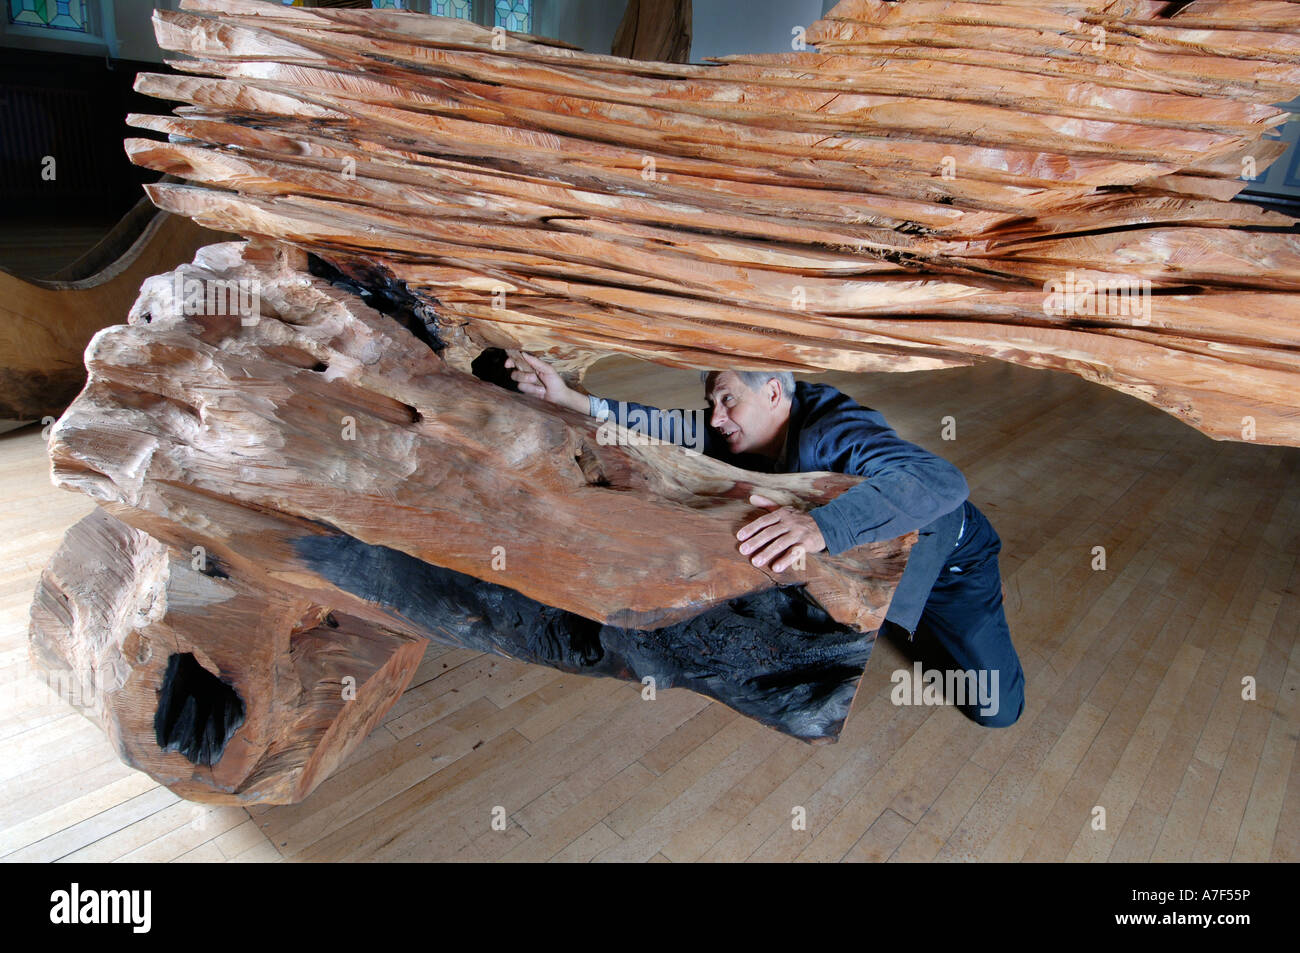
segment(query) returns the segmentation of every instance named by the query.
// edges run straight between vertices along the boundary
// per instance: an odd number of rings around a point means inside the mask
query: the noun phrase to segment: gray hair
[[[795,387],[795,381],[793,373],[788,371],[740,370],[731,370],[751,392],[758,389],[772,379],[776,379],[780,383],[782,396],[786,398],[792,398]],[[700,380],[706,385],[710,374],[721,373],[721,371],[700,371]]]

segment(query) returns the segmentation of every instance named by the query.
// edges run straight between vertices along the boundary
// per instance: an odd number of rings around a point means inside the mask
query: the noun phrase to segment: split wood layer
[[[171,117],[131,115],[129,123],[169,137],[126,141],[132,161],[196,183],[148,187],[155,203],[215,228],[306,248],[364,283],[400,290],[432,309],[448,341],[459,335],[463,363],[488,344],[548,353],[572,377],[612,351],[676,366],[904,371],[952,366],[990,358],[1074,373],[1143,399],[1217,438],[1300,445],[1294,395],[1300,380],[1300,242],[1287,217],[1230,199],[1286,148],[1268,135],[1288,117],[1274,105],[1300,94],[1300,8],[1294,2],[1109,0],[968,2],[845,0],[806,31],[807,51],[729,57],[710,65],[654,63],[593,54],[443,18],[388,11],[309,10],[247,0],[183,0],[180,12],[155,12],[156,37],[186,76],[140,75],[139,91],[184,103]],[[1108,293],[1089,294],[1087,282],[1110,282]]]

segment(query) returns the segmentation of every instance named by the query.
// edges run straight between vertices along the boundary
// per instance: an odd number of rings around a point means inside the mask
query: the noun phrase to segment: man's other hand
[[[751,556],[751,563],[759,568],[775,559],[772,567],[775,572],[782,572],[802,558],[803,554],[820,552],[827,547],[815,519],[788,506],[781,506],[762,495],[752,494],[749,501],[754,505],[770,508],[768,512],[747,524],[737,532],[737,538],[742,541],[740,552]]]
[[[586,397],[568,386],[549,363],[523,351],[509,350],[504,366],[512,369],[512,378],[517,384],[521,392],[561,405],[585,414],[590,407]]]

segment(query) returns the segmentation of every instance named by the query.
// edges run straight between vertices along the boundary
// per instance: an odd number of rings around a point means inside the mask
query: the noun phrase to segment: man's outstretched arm
[[[554,369],[545,361],[524,352],[510,351],[504,363],[504,367],[512,369],[512,378],[522,392],[586,414],[589,409],[589,398],[568,386]],[[517,360],[516,355],[523,360]]]
[[[743,527],[736,535],[741,542],[739,549],[757,568],[771,563],[773,571],[782,572],[798,561],[804,553],[820,552],[824,546],[818,527],[807,514],[754,494],[749,501],[769,511]],[[548,363],[524,352],[519,352],[517,362],[513,352],[505,363],[521,391],[593,416],[598,416],[590,398],[569,387]],[[689,410],[667,421],[658,420],[652,415],[665,413],[655,408],[625,402],[623,408],[630,412],[635,407],[647,412],[646,424],[656,429],[665,422],[671,433],[673,423],[682,422],[684,430],[682,443],[697,447],[696,428],[702,428],[704,453],[708,456],[725,459],[729,456],[725,440]]]
[[[648,405],[624,401],[615,404],[582,394],[568,386],[549,363],[524,352],[517,352],[522,359],[523,367],[514,359],[515,351],[505,362],[505,367],[514,369],[512,375],[521,391],[603,420],[612,415],[618,424],[657,439],[697,449],[710,456],[722,456],[726,451],[725,441],[708,427],[702,410],[676,409],[664,410]]]

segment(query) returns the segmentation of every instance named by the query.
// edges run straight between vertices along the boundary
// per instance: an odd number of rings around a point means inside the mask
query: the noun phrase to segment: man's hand
[[[802,558],[803,554],[819,552],[827,548],[822,534],[813,517],[786,506],[780,506],[773,501],[754,493],[750,498],[751,504],[771,508],[769,512],[748,523],[737,532],[737,538],[743,541],[739,552],[748,555],[752,553],[751,562],[758,568],[775,559],[772,567],[775,572],[781,572]]]
[[[503,366],[514,369],[511,377],[517,384],[521,392],[570,408],[585,414],[590,407],[586,397],[569,387],[549,363],[523,351],[510,350]]]

